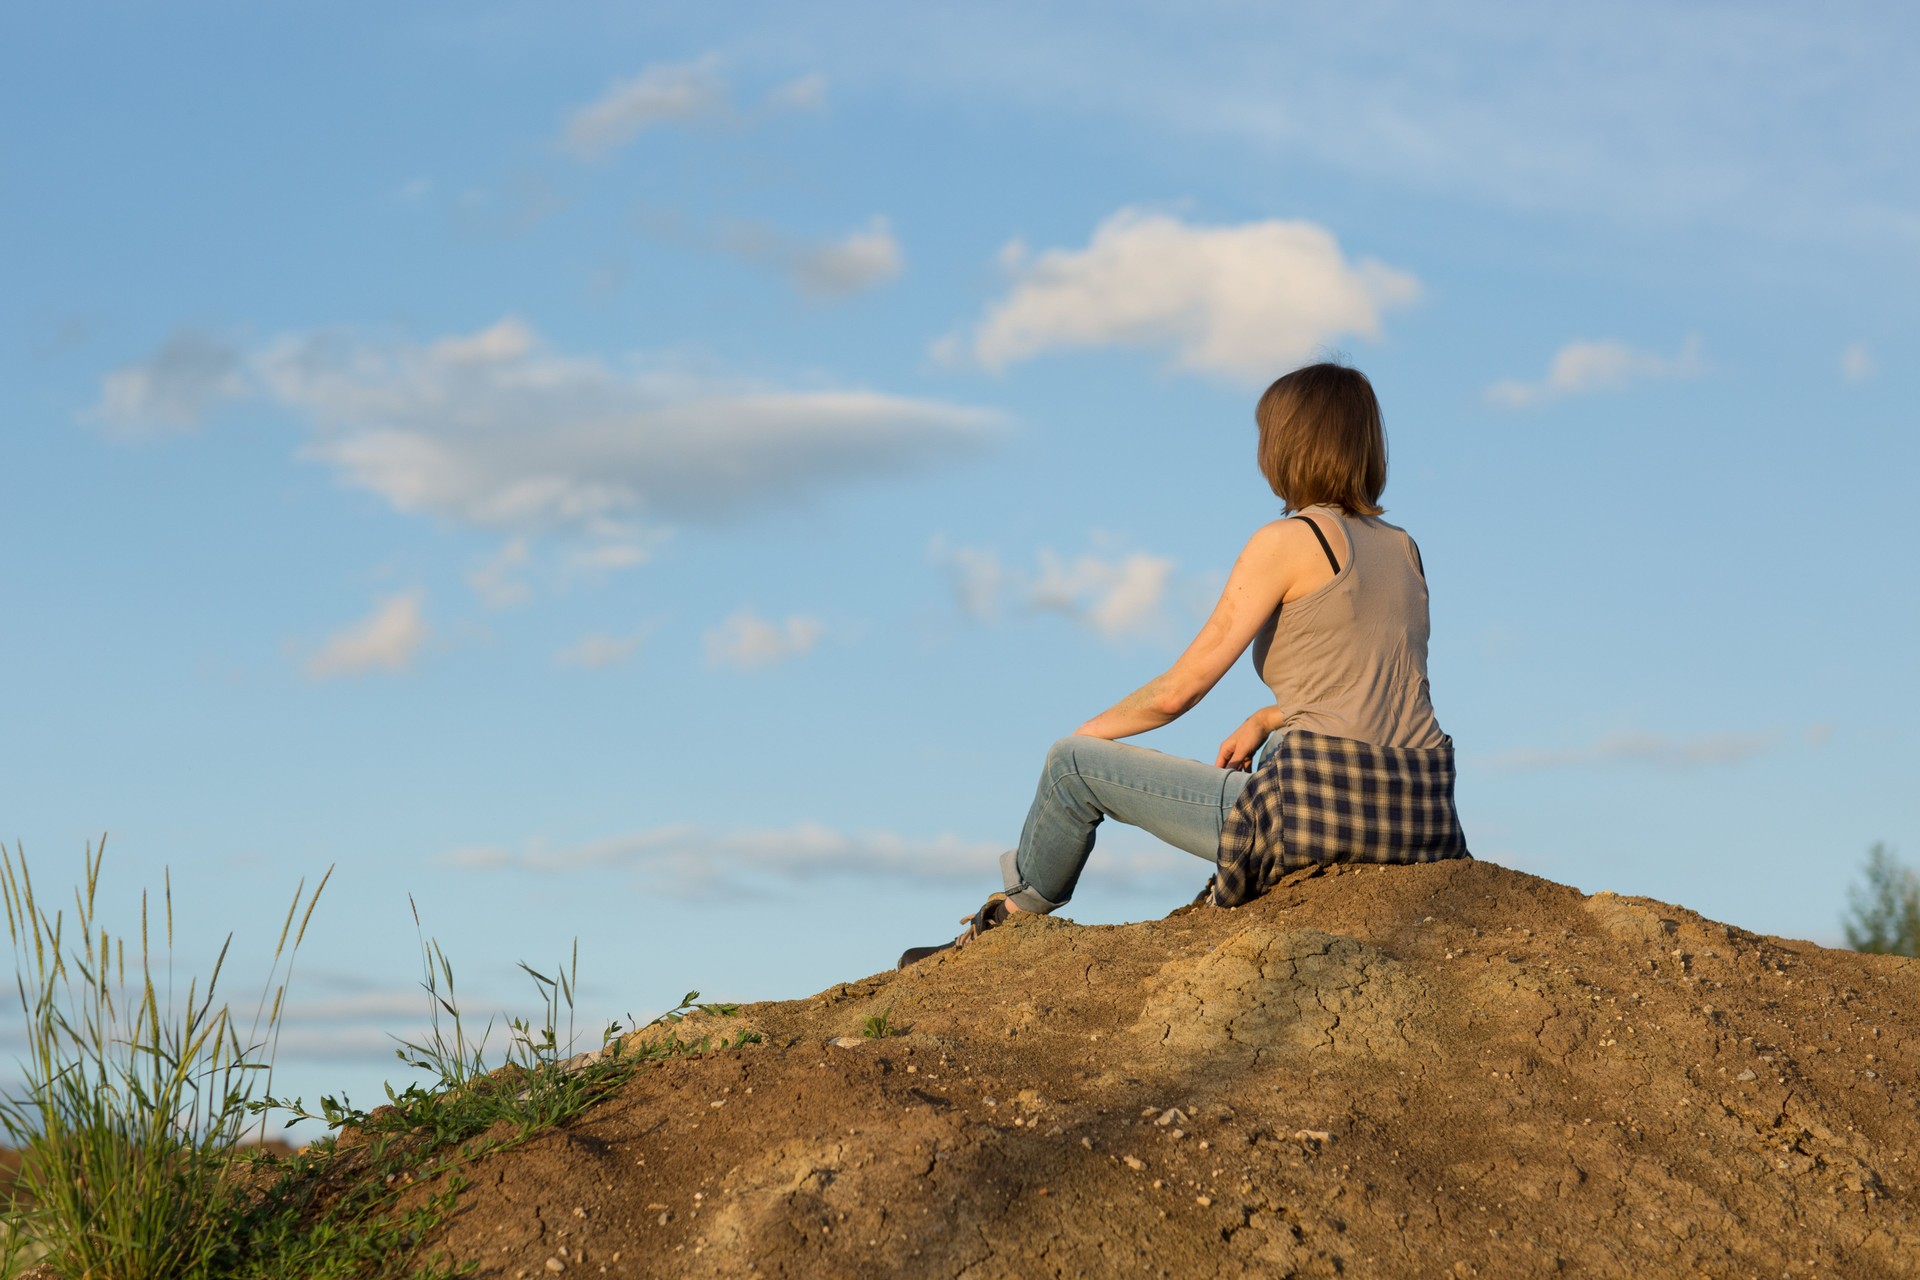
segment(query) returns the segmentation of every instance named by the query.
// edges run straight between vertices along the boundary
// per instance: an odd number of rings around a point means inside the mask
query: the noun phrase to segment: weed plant
[[[520,964],[542,996],[541,1025],[513,1018],[503,1059],[491,1066],[485,1050],[494,1024],[471,1036],[457,999],[453,966],[437,941],[422,939],[423,987],[429,1000],[429,1032],[395,1051],[403,1062],[434,1077],[432,1085],[386,1086],[388,1103],[368,1113],[328,1096],[317,1114],[271,1095],[271,1064],[292,963],[327,877],[307,896],[302,882],[284,921],[265,995],[245,1032],[215,995],[230,937],[204,987],[190,982],[183,1007],[174,1003],[169,970],[156,975],[143,894],[139,948],[129,971],[126,944],[100,927],[95,910],[104,843],[90,846],[72,917],[41,908],[23,855],[0,846],[0,888],[13,945],[30,1050],[23,1093],[0,1099],[0,1129],[25,1158],[0,1237],[0,1279],[42,1256],[63,1276],[140,1280],[340,1280],[405,1275],[421,1280],[447,1280],[460,1273],[438,1255],[420,1258],[421,1246],[464,1188],[460,1170],[479,1156],[571,1119],[650,1062],[758,1041],[754,1031],[684,1039],[678,1025],[692,1012],[733,1018],[737,1005],[698,1003],[697,991],[645,1025],[606,1026],[598,1050],[573,1056],[578,950],[550,975]],[[255,1118],[275,1113],[322,1121],[331,1133],[289,1158],[246,1154],[239,1144]],[[173,945],[171,881],[162,900],[166,944]]]
[[[232,936],[224,942],[204,987],[194,979],[178,1004],[169,969],[154,956],[147,898],[142,894],[139,939],[129,968],[128,940],[111,935],[97,915],[104,838],[89,848],[71,910],[50,910],[39,900],[22,850],[0,848],[0,893],[15,957],[17,990],[25,1021],[24,1083],[19,1094],[0,1097],[0,1129],[23,1157],[1,1247],[0,1271],[8,1275],[30,1258],[45,1256],[63,1275],[163,1280],[209,1275],[230,1246],[233,1212],[244,1192],[232,1157],[250,1123],[249,1102],[270,1085],[270,1064],[288,977],[325,877],[309,896],[302,881],[283,923],[265,993],[245,1029],[216,994]],[[175,939],[170,878],[166,880],[161,916],[168,953]]]
[[[437,1149],[503,1126],[492,1147],[568,1121],[651,1062],[759,1041],[758,1033],[746,1030],[717,1039],[710,1033],[690,1042],[678,1036],[677,1025],[693,1012],[731,1018],[738,1015],[737,1004],[698,1003],[699,992],[691,991],[672,1009],[643,1024],[611,1022],[602,1029],[598,1049],[576,1054],[577,938],[568,961],[550,975],[518,962],[539,993],[545,1014],[538,1028],[521,1017],[508,1020],[508,1046],[497,1065],[489,1065],[486,1047],[496,1025],[491,1019],[477,1036],[470,1033],[458,1000],[454,968],[437,940],[422,937],[422,988],[428,998],[429,1030],[421,1040],[402,1040],[395,1052],[400,1062],[434,1077],[429,1085],[386,1086],[387,1104],[365,1113],[344,1098],[322,1097],[318,1113],[307,1111],[303,1100],[264,1099],[255,1109],[286,1112],[290,1125],[317,1118],[331,1130],[409,1136]],[[666,1036],[647,1037],[655,1027],[667,1030]]]

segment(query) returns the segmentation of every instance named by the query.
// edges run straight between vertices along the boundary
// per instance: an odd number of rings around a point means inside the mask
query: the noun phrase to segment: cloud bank
[[[421,342],[326,332],[296,334],[271,341],[218,379],[219,395],[239,394],[229,381],[240,377],[246,393],[297,415],[310,429],[302,454],[400,511],[514,536],[559,533],[588,541],[598,567],[620,567],[644,560],[656,536],[644,523],[728,520],[778,502],[799,500],[857,477],[895,473],[979,449],[993,437],[1001,420],[989,411],[859,389],[787,389],[641,356],[618,362],[554,351],[525,322],[509,316],[480,331]],[[151,361],[107,375],[102,397],[130,422],[149,409],[180,425],[198,418],[215,396],[133,391],[157,386],[150,369],[175,362],[179,343],[171,339]],[[502,561],[476,570],[476,588],[498,603],[513,603],[511,542]]]
[[[965,356],[996,372],[1056,349],[1135,346],[1166,351],[1177,369],[1250,384],[1264,382],[1344,337],[1379,338],[1385,312],[1416,302],[1421,290],[1413,276],[1368,258],[1350,264],[1332,233],[1311,222],[1268,220],[1225,226],[1192,225],[1170,215],[1127,208],[1101,222],[1084,249],[1051,249],[1032,256],[1017,241],[1002,251],[1002,261],[1013,277],[1013,289],[990,309],[967,339],[944,339],[935,352],[949,359]]]

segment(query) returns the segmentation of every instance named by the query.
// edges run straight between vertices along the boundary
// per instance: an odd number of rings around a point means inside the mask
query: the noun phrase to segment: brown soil
[[[1920,963],[1747,934],[1663,903],[1576,890],[1481,862],[1301,873],[1249,907],[1184,909],[1163,920],[1113,928],[1021,917],[954,954],[797,1000],[742,1009],[765,1043],[651,1067],[578,1122],[481,1161],[433,1244],[482,1277],[618,1276],[779,1277],[1322,1276],[1910,1276],[1920,1273],[1920,999]],[[860,1040],[864,1019],[887,1010],[902,1035]]]

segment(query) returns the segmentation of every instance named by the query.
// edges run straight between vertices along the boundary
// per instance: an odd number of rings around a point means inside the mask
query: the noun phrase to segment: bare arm
[[[1078,728],[1077,734],[1108,739],[1127,737],[1166,725],[1197,704],[1235,662],[1278,607],[1300,571],[1304,560],[1303,538],[1318,552],[1310,531],[1289,527],[1288,521],[1277,521],[1257,531],[1238,557],[1220,598],[1200,632],[1169,669]]]

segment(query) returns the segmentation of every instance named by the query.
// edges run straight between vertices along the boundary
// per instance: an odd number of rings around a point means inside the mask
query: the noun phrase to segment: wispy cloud
[[[829,299],[857,294],[897,279],[904,270],[905,258],[886,218],[876,215],[867,225],[839,239],[822,243],[800,241],[762,223],[737,223],[724,225],[714,234],[714,244],[723,252],[781,273],[806,295]]]
[[[1848,382],[1861,382],[1870,378],[1878,371],[1877,363],[1868,348],[1862,342],[1849,345],[1841,354],[1839,364],[1842,375]]]
[[[1731,733],[1685,736],[1629,731],[1606,735],[1589,744],[1570,748],[1525,748],[1483,757],[1480,766],[1491,771],[1514,772],[1621,764],[1646,765],[1672,771],[1738,763],[1771,750],[1785,739],[1780,732]]]
[[[819,618],[805,615],[790,616],[778,622],[768,620],[748,609],[734,614],[704,635],[706,662],[715,667],[754,668],[768,666],[809,653],[825,633],[825,625]]]
[[[998,884],[998,859],[1006,844],[946,834],[916,838],[887,831],[847,832],[813,822],[772,829],[716,829],[693,824],[678,824],[576,845],[553,847],[537,842],[519,850],[478,846],[452,851],[436,860],[442,867],[479,873],[511,871],[547,875],[578,874],[611,870],[640,874],[655,891],[694,896],[764,892],[769,876],[792,882],[833,877],[961,885]],[[1140,887],[1191,872],[1201,864],[1163,847],[1110,848],[1102,843],[1102,882],[1115,887]]]
[[[103,380],[100,397],[88,416],[113,430],[133,434],[195,429],[218,403],[242,397],[247,391],[243,352],[223,338],[201,331],[184,328],[175,330],[148,358],[109,373]]]
[[[728,88],[719,74],[717,59],[710,55],[692,63],[655,65],[611,86],[601,97],[573,111],[560,138],[565,149],[585,158],[600,158],[630,143],[645,130],[666,123],[686,122],[723,115],[730,109]]]
[[[1598,392],[1619,390],[1644,379],[1695,377],[1705,369],[1698,336],[1690,336],[1675,355],[1666,356],[1638,349],[1616,340],[1581,340],[1568,343],[1555,354],[1543,379],[1532,382],[1504,379],[1487,388],[1487,401],[1506,408],[1527,408],[1552,400]]]
[[[1421,292],[1413,276],[1371,259],[1349,262],[1331,231],[1310,222],[1269,220],[1222,226],[1191,225],[1171,215],[1127,208],[1100,223],[1083,249],[1049,249],[1034,256],[1016,241],[1001,252],[1001,262],[1014,279],[1010,293],[993,305],[969,336],[944,338],[934,349],[943,360],[970,359],[993,371],[1064,348],[1139,347],[1166,350],[1176,368],[1246,383],[1264,382],[1344,337],[1378,338],[1386,310],[1413,304]]]
[[[866,80],[974,101],[985,93],[1028,113],[1138,134],[1148,146],[1199,149],[1275,173],[1300,174],[1302,164],[1358,176],[1384,199],[1441,195],[1451,205],[1569,215],[1578,221],[1703,228],[1747,242],[1812,237],[1874,256],[1912,250],[1917,187],[1913,167],[1886,158],[1920,152],[1920,114],[1911,109],[1912,12],[1901,5],[1850,5],[1843,17],[1813,5],[1697,6],[1635,0],[1574,10],[1561,6],[1438,5],[1407,0],[1363,0],[1336,6],[1238,5],[1197,16],[1190,7],[1121,0],[1092,25],[1077,8],[982,0],[971,24],[916,22],[866,25],[856,43],[801,21],[782,34],[781,51]]]
[[[431,634],[422,614],[423,593],[415,591],[385,598],[371,615],[333,634],[305,664],[305,675],[314,680],[359,675],[377,671],[398,672],[407,670]]]
[[[555,660],[559,666],[596,670],[625,663],[636,655],[652,631],[652,627],[644,627],[633,632],[619,636],[596,632],[588,634],[575,644],[557,654]]]
[[[603,158],[627,146],[648,130],[665,125],[739,120],[743,117],[733,103],[731,87],[722,73],[718,57],[710,55],[692,62],[654,65],[612,85],[602,96],[570,113],[559,140],[563,149],[586,160]],[[776,86],[765,95],[762,113],[819,112],[826,104],[827,82],[823,75],[808,74]]]
[[[823,110],[827,106],[828,80],[823,74],[811,73],[775,87],[766,97],[769,109],[806,112]]]
[[[500,549],[477,564],[467,575],[467,583],[489,608],[504,609],[527,603],[533,591],[521,574],[531,559],[529,541],[524,537],[516,537],[506,542]]]
[[[1177,564],[1172,558],[1142,552],[1084,553],[1067,559],[1050,548],[1039,549],[1033,570],[1008,568],[993,550],[949,546],[943,538],[936,538],[929,548],[929,560],[947,575],[957,605],[965,615],[984,622],[996,622],[1009,605],[1026,611],[1059,613],[1109,639],[1154,633],[1167,626],[1166,598]]]

